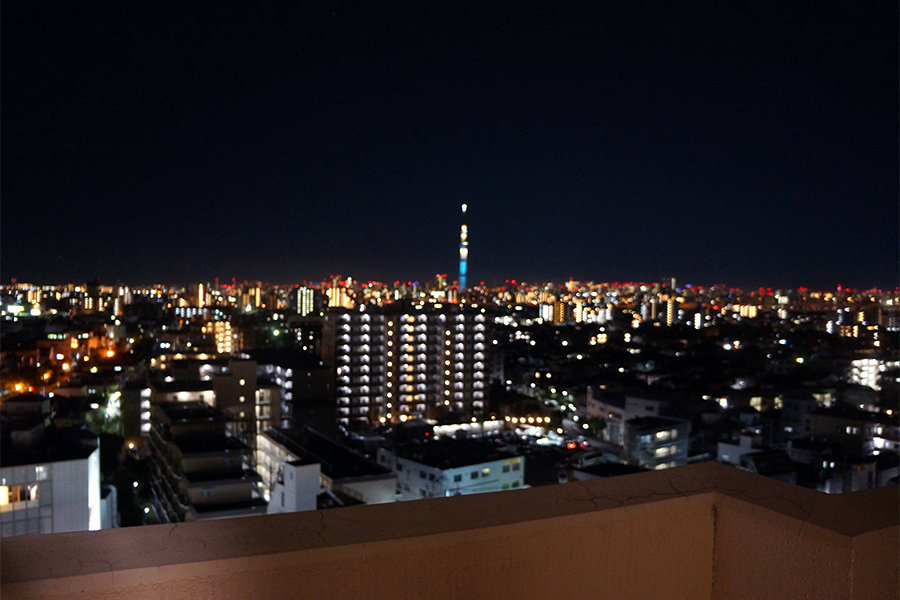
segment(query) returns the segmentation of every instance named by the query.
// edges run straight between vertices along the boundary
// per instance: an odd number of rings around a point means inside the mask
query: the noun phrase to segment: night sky
[[[482,281],[657,281],[674,274],[680,283],[784,287],[896,287],[900,276],[900,222],[898,204],[898,7],[896,2],[659,2],[317,2],[260,8],[260,3],[44,2],[4,0],[0,9],[2,279],[44,283],[100,281],[133,283],[250,280],[289,283],[341,274],[364,280],[426,280],[441,272],[456,280],[460,204],[469,205],[470,285]]]

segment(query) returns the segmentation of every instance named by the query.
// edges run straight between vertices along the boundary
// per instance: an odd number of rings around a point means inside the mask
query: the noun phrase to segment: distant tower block
[[[467,288],[466,281],[468,249],[467,236],[467,225],[461,224],[459,252],[460,257],[459,276],[459,288],[461,292]],[[462,211],[464,220],[467,207],[467,204],[462,204]]]

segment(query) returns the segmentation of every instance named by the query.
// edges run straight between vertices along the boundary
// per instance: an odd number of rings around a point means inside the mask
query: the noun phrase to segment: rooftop
[[[881,413],[875,413],[863,410],[844,404],[839,404],[829,407],[816,408],[811,414],[840,419],[853,420],[863,422],[876,422],[887,423],[891,422],[895,423],[900,421],[900,414],[891,416]]]
[[[33,464],[58,462],[84,459],[90,456],[98,447],[98,437],[85,429],[72,428],[58,429],[51,427],[42,430],[33,438],[29,437],[18,443],[4,432],[0,446],[0,467],[10,467]]]
[[[626,423],[629,428],[633,430],[642,430],[651,431],[662,428],[687,424],[687,421],[680,419],[670,417],[658,416],[650,416],[646,417],[638,417],[628,420]]]
[[[492,443],[478,439],[441,439],[427,441],[422,443],[414,442],[400,445],[395,449],[395,453],[398,457],[408,459],[424,465],[443,470],[451,469],[519,456],[514,453],[502,450]]]
[[[320,462],[321,472],[332,480],[338,480],[365,477],[387,475],[390,471],[365,457],[317,432],[310,428],[268,428],[264,433],[277,443],[281,444],[291,452],[308,463]]]
[[[616,476],[629,475],[648,471],[644,468],[636,465],[604,462],[594,464],[578,468],[577,471],[598,477],[611,477]]]

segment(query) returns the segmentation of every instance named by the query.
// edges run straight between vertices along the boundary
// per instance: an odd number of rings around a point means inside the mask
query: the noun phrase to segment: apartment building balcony
[[[322,598],[641,598],[740,599],[778,598],[897,599],[900,507],[897,486],[831,496],[710,462],[679,468],[516,491],[256,517],[14,538],[0,546],[0,585],[9,598]]]

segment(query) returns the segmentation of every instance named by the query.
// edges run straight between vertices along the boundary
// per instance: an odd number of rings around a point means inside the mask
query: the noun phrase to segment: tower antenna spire
[[[460,236],[459,255],[460,259],[459,274],[459,289],[461,293],[466,289],[467,260],[468,254],[467,227],[464,223],[461,225]],[[465,216],[468,204],[462,203],[462,212],[464,218]]]

